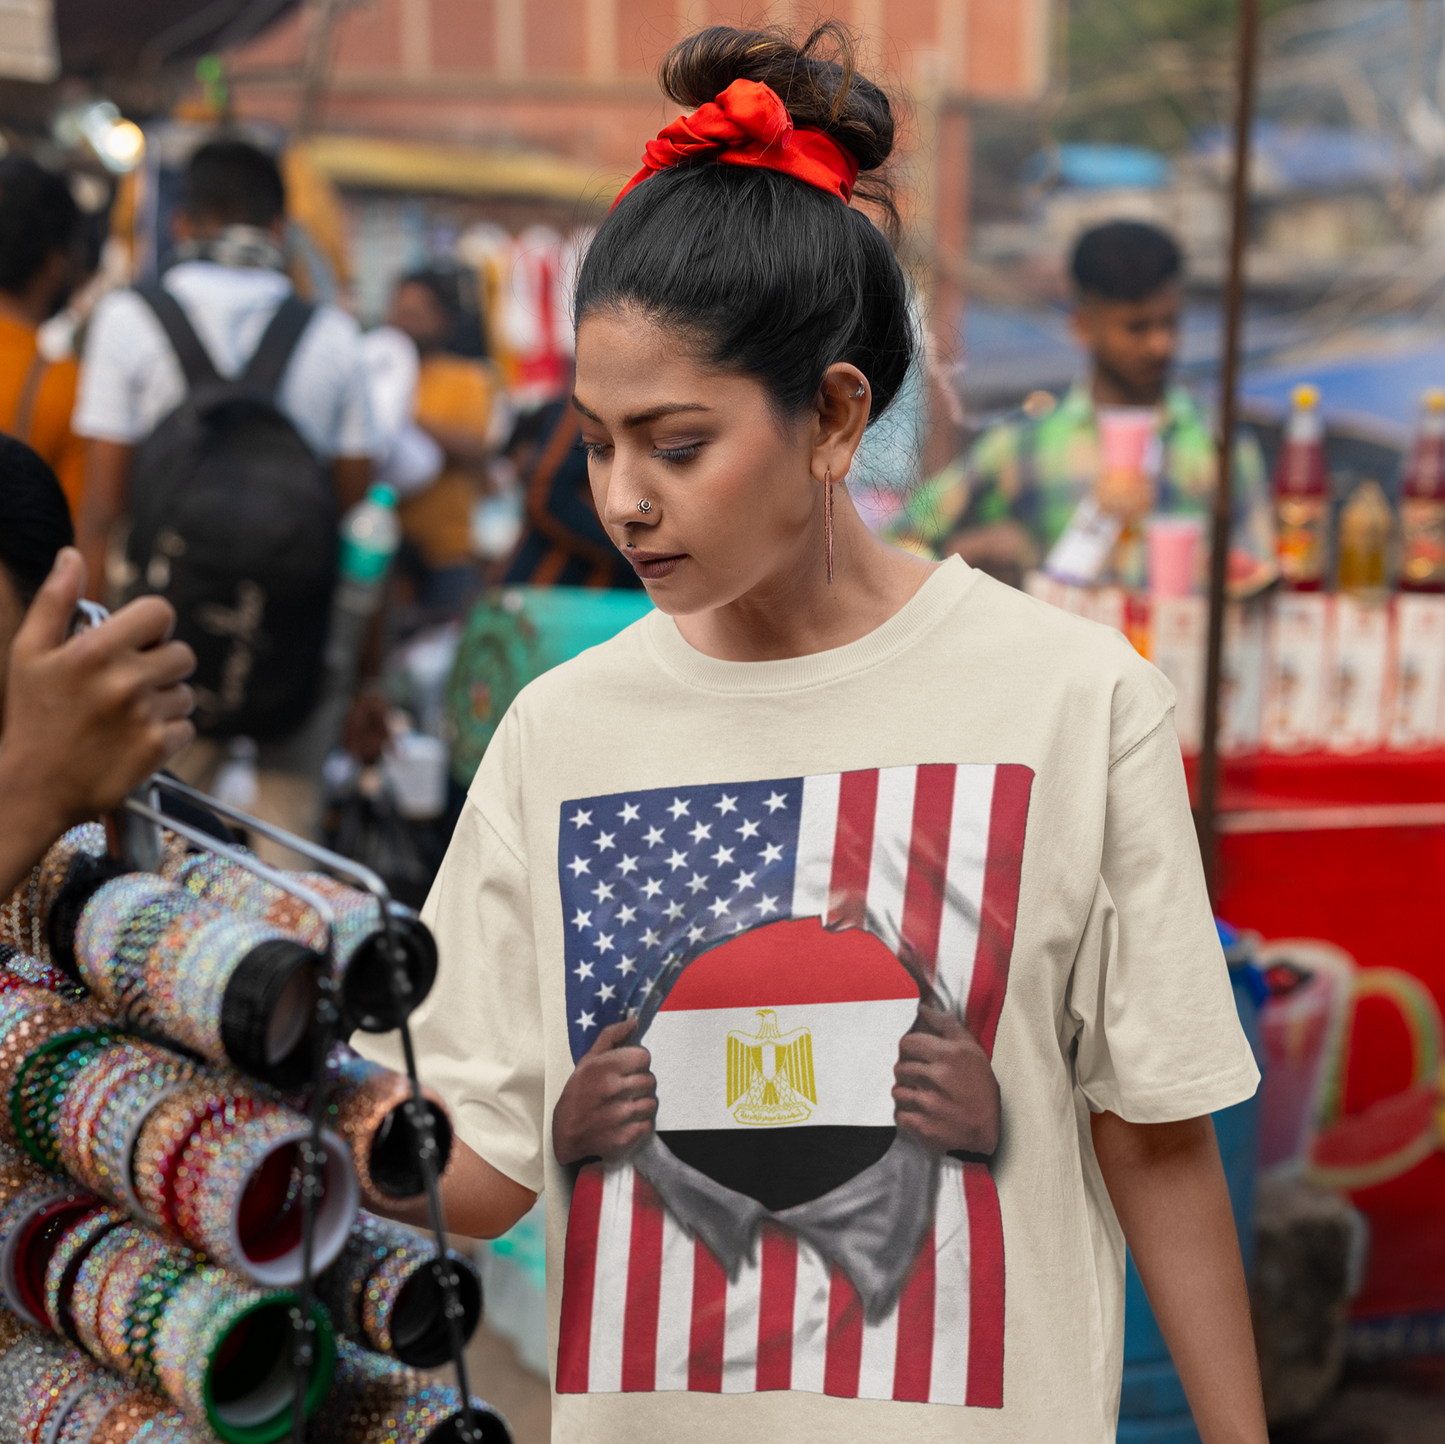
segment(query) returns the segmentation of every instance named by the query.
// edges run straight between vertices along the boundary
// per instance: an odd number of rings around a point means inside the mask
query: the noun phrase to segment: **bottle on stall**
[[[1276,466],[1273,481],[1279,563],[1283,584],[1291,590],[1318,591],[1323,584],[1326,562],[1329,503],[1322,420],[1317,387],[1301,384],[1292,390],[1291,409]]]
[[[1340,591],[1368,594],[1383,592],[1387,586],[1389,553],[1394,521],[1393,512],[1385,492],[1376,480],[1366,478],[1354,489],[1340,513],[1338,540],[1339,570],[1338,575]]]
[[[373,484],[364,499],[349,509],[341,521],[337,587],[334,595],[326,661],[329,671],[348,676],[357,664],[367,625],[379,606],[387,573],[401,540],[396,491],[386,483]]]
[[[1404,478],[1401,500],[1402,551],[1400,585],[1403,590],[1422,592],[1445,592],[1445,389],[1429,388],[1422,397],[1420,421]]]

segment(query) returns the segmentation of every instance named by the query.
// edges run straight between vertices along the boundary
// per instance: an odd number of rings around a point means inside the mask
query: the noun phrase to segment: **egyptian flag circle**
[[[700,956],[678,977],[641,1041],[650,1050],[659,1103],[656,1125],[660,1139],[682,1162],[776,1212],[810,1201],[837,1188],[883,1156],[895,1138],[893,1088],[899,1041],[917,1019],[919,985],[883,942],[863,929],[826,930],[817,918],[777,922],[738,936]]]

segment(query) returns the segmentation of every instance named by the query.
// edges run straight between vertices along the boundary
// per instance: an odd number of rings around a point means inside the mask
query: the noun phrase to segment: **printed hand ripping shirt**
[[[554,1440],[599,1444],[756,1438],[1102,1443],[1114,1437],[1122,1351],[1123,1245],[1091,1148],[1089,1109],[1148,1123],[1197,1116],[1249,1097],[1259,1078],[1237,1018],[1202,879],[1165,680],[1114,633],[1018,594],[952,559],[888,623],[851,645],[813,656],[751,665],[699,655],[660,612],[532,683],[509,711],[486,754],[426,913],[442,949],[438,984],[413,1021],[422,1074],[451,1104],[457,1134],[506,1175],[547,1195]],[[988,1054],[1001,1093],[1001,1140],[993,1156],[933,1156],[895,1128],[891,1092],[900,1039],[915,1025],[920,999],[953,1012]],[[634,1015],[658,1085],[656,1132],[626,1161],[562,1169],[551,1152],[551,1114],[576,1063],[609,1023]],[[367,1053],[395,1064],[394,1042],[356,1037]]]

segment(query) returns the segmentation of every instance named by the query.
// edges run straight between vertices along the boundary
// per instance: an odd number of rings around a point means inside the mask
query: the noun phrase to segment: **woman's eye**
[[[700,447],[696,444],[677,448],[655,448],[652,454],[654,458],[673,463],[679,463],[689,461],[697,455]]]
[[[606,454],[610,449],[606,444],[578,441],[575,448],[584,453],[589,462],[605,460]]]

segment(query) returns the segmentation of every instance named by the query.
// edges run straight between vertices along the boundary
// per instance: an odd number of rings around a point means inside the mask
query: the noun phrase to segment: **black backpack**
[[[134,578],[132,594],[161,593],[177,608],[177,635],[197,653],[195,722],[202,735],[277,738],[297,729],[313,709],[320,685],[338,551],[338,510],[328,472],[276,404],[276,391],[313,310],[293,295],[280,306],[243,374],[233,381],[222,380],[177,301],[157,285],[138,290],[162,324],[187,380],[188,395],[137,448],[130,485],[132,524],[127,551]]]

